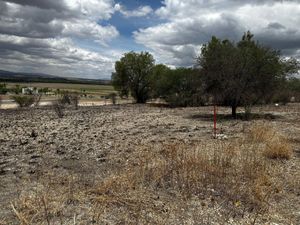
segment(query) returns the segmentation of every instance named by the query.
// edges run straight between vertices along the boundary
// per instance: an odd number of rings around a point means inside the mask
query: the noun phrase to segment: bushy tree
[[[121,98],[128,98],[130,89],[128,76],[126,72],[124,63],[120,62],[122,61],[117,61],[115,64],[115,71],[117,71],[112,74],[112,84],[114,87],[118,92]]]
[[[15,96],[10,97],[16,102],[18,106],[23,108],[24,107],[29,107],[34,104],[35,100],[34,96],[19,95],[15,95]]]
[[[37,91],[39,91],[39,93],[43,94],[47,94],[45,93],[52,91],[47,87],[43,87],[45,88],[41,88]]]
[[[17,84],[18,85],[14,85],[16,86],[10,89],[10,91],[11,91],[17,95],[21,94],[22,92],[22,87],[21,86]]]
[[[144,103],[150,98],[151,86],[151,78],[152,72],[154,65],[154,58],[150,53],[146,52],[137,53],[133,52],[129,52],[124,55],[120,60],[115,63],[115,68],[116,72],[112,74],[112,83],[114,87],[119,93],[121,97],[128,96],[130,92],[130,95],[135,99],[137,103]]]
[[[8,91],[7,86],[6,88],[6,84],[0,84],[0,94],[4,94],[5,95]]]
[[[171,69],[163,65],[157,65],[154,70],[153,76],[154,84],[153,89],[155,97],[159,97],[164,99],[172,106],[196,106],[203,105],[205,101],[204,96],[203,90],[200,79],[199,80],[198,70],[190,68],[183,68]]]
[[[169,94],[171,86],[174,81],[173,76],[171,76],[172,71],[170,68],[163,64],[157,64],[159,65],[155,65],[152,71],[151,80],[152,93],[151,94],[152,98],[164,98]]]
[[[293,100],[299,102],[300,100],[300,79],[295,77],[290,77],[292,78],[288,79],[287,83],[287,87],[289,95],[289,98],[294,97],[295,99]]]
[[[268,100],[280,86],[285,79],[287,74],[295,67],[289,62],[281,59],[279,52],[261,45],[253,40],[253,36],[249,31],[243,36],[241,41],[236,44],[227,40],[221,40],[213,37],[209,43],[203,46],[201,54],[197,60],[203,74],[202,79],[207,93],[213,95],[216,104],[229,105],[232,109],[232,116],[236,118],[236,110],[238,106],[243,106],[247,109],[251,109],[251,105]]]

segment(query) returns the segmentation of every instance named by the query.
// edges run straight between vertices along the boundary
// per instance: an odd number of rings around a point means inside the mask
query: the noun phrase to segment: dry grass
[[[5,221],[7,220],[4,220],[0,219],[0,225],[4,225],[9,224]]]
[[[270,126],[269,126],[265,124],[256,124],[250,129],[250,133],[249,137],[251,138],[253,142],[257,142],[265,144],[265,148],[263,153],[267,158],[274,159],[287,159],[287,160],[291,158],[293,153],[292,147],[290,143],[287,139],[286,137],[279,133]]]
[[[46,174],[34,183],[30,181],[18,199],[13,203],[12,207],[18,221],[22,224],[99,224],[105,223],[112,224],[182,224],[187,222],[210,223],[213,219],[222,224],[226,222],[231,217],[242,217],[247,213],[252,215],[251,222],[255,223],[259,215],[267,213],[270,207],[270,201],[280,194],[281,189],[276,180],[276,171],[268,158],[288,158],[281,148],[277,148],[284,138],[271,129],[256,125],[250,131],[247,137],[233,141],[212,140],[211,143],[188,145],[180,143],[165,145],[157,151],[152,148],[145,148],[137,150],[139,156],[134,165],[128,165],[115,173],[104,178],[96,177],[83,177],[79,175],[69,174]],[[272,148],[272,153],[267,151]]]
[[[269,158],[274,159],[289,159],[292,157],[293,151],[291,146],[287,139],[283,137],[278,137],[277,139],[267,143],[266,148],[264,152],[264,155]]]

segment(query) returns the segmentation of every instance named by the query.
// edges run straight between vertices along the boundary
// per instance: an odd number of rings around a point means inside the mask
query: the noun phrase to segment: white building
[[[26,88],[22,88],[22,94],[38,94],[38,89],[33,87],[24,87]]]

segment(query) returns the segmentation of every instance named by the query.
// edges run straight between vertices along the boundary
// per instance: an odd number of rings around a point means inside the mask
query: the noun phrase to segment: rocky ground
[[[203,142],[212,142],[212,126],[212,107],[188,108],[179,108],[175,109],[148,105],[112,105],[93,107],[80,107],[79,110],[67,109],[66,114],[63,118],[58,118],[52,110],[46,107],[27,109],[16,109],[0,110],[0,224],[14,224],[15,216],[10,205],[24,188],[23,184],[24,180],[38,177],[43,170],[54,170],[60,173],[68,171],[86,176],[93,174],[101,176],[106,176],[121,168],[126,164],[135,164],[135,149],[145,146],[154,146],[162,143],[175,141],[184,143]],[[300,104],[291,104],[286,106],[255,107],[254,113],[258,113],[253,121],[236,120],[228,119],[229,108],[218,108],[218,124],[219,132],[223,134],[225,138],[232,139],[242,136],[245,131],[251,124],[260,121],[273,126],[288,137],[293,144],[294,152],[293,158],[288,162],[283,162],[287,176],[298,182],[290,194],[287,190],[286,199],[281,199],[277,207],[288,207],[289,216],[279,215],[275,216],[268,221],[269,224],[300,224],[300,188],[299,184],[300,176]],[[292,218],[289,222],[287,217]]]

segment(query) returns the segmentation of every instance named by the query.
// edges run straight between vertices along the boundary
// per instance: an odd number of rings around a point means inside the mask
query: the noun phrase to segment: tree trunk
[[[237,107],[238,106],[234,105],[230,107],[232,107],[232,116],[235,120],[237,117],[236,111]]]
[[[136,99],[136,103],[141,104],[142,104],[146,103],[145,98],[142,96],[137,96]]]

